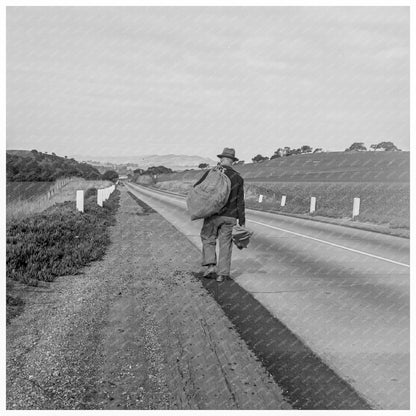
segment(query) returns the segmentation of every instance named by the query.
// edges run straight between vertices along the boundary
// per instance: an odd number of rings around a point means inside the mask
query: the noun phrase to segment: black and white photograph
[[[411,2],[313,4],[167,4],[20,3],[11,1],[4,6],[4,66],[4,228],[6,232],[4,278],[4,411],[95,411],[192,411],[267,411],[338,410],[412,411],[411,325],[410,210],[411,156],[411,42],[414,8]]]

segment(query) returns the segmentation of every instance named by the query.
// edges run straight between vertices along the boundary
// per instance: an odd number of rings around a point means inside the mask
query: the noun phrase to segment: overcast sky
[[[225,147],[234,147],[239,158],[248,161],[258,153],[269,156],[280,146],[299,147],[304,144],[329,150],[343,150],[356,140],[371,145],[388,139],[404,150],[409,150],[409,11],[407,7],[239,7],[235,8],[127,7],[8,7],[7,15],[7,149],[35,149],[68,156],[83,154],[102,156],[117,156],[173,153],[214,157]]]

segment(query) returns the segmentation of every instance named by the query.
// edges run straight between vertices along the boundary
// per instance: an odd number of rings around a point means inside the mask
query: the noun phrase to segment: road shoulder
[[[45,288],[39,288],[26,295],[27,306],[23,314],[12,321],[8,328],[7,347],[7,409],[272,409],[291,408],[284,399],[281,390],[242,340],[221,309],[192,274],[199,262],[199,252],[191,243],[157,213],[147,213],[121,188],[121,204],[117,217],[117,223],[111,230],[112,243],[104,259],[87,267],[82,275],[61,277]]]

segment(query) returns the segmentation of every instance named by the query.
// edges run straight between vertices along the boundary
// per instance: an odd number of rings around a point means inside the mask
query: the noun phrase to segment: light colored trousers
[[[216,241],[218,238],[219,246],[219,256],[217,268],[217,274],[226,276],[230,275],[232,248],[232,231],[233,227],[237,222],[236,218],[231,217],[215,215],[205,219],[200,234],[203,247],[202,248],[202,265],[205,266],[217,264],[216,247]]]

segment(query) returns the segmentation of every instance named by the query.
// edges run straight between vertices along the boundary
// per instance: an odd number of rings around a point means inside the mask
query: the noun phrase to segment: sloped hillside
[[[326,153],[295,155],[279,158],[255,164],[237,165],[234,168],[241,173],[242,177],[247,181],[265,182],[269,181],[274,182],[380,182],[384,183],[401,182],[410,182],[410,152],[331,152]],[[200,169],[168,175],[161,175],[157,181],[170,180],[197,180],[202,174]]]
[[[18,150],[8,150],[6,156],[6,165],[7,181],[12,182],[25,182],[48,181],[54,181],[59,178],[66,177],[81,177],[88,180],[97,180],[101,179],[101,175],[98,170],[86,163],[80,163],[73,159],[58,156],[54,154],[50,155],[34,150],[30,151]]]
[[[288,156],[257,164],[251,164],[237,168],[245,178],[258,180],[314,182],[409,182],[410,174],[410,152],[332,152],[326,153]]]

